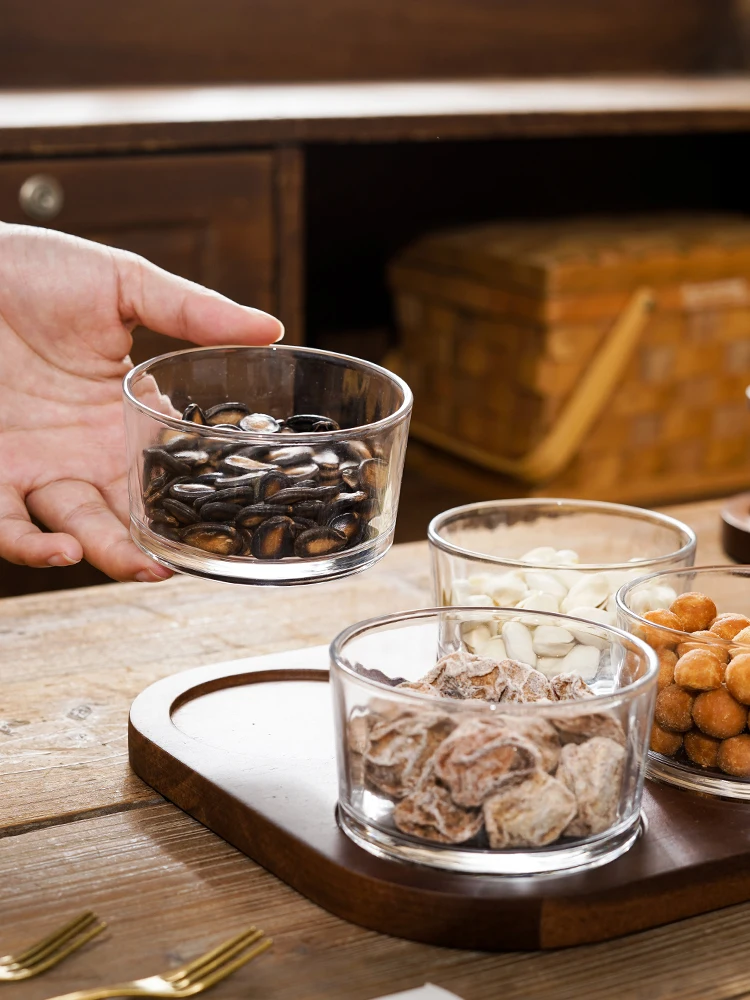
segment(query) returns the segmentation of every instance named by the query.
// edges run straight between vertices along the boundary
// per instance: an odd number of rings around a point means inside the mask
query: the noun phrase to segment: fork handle
[[[48,998],[48,1000],[108,1000],[119,997],[144,997],[150,995],[144,990],[131,983],[123,983],[100,988],[88,989]]]

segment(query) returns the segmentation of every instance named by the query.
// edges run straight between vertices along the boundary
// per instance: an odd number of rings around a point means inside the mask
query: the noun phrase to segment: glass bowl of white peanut
[[[491,501],[457,507],[439,514],[429,525],[434,601],[439,606],[501,607],[563,615],[611,627],[617,623],[615,595],[621,586],[647,574],[693,566],[697,539],[690,527],[664,514],[625,505],[585,500],[541,498]],[[561,672],[575,671],[586,681],[596,676],[601,653],[596,642],[578,637],[574,623],[531,626],[528,621],[507,620],[500,625],[490,617],[465,629],[464,644],[468,651],[498,659],[513,659],[527,664],[552,677]],[[652,594],[653,607],[664,606],[661,594]]]

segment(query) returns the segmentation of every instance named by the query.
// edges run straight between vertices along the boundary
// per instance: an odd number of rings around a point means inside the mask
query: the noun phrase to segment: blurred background
[[[736,492],[750,485],[750,424],[744,394],[750,375],[750,195],[746,176],[750,141],[750,6],[749,0],[315,0],[131,0],[126,5],[84,0],[3,0],[0,33],[0,165],[0,219],[61,229],[143,254],[162,266],[282,317],[290,341],[351,353],[399,370],[415,390],[414,426],[403,487],[396,541],[423,539],[431,516],[452,505],[492,497],[536,495],[585,496],[647,505]],[[582,387],[585,374],[642,287],[653,288],[657,308],[639,318],[638,341],[597,405]],[[522,460],[554,434],[567,407],[589,404],[590,420],[562,466],[531,476]],[[0,564],[0,595],[106,581],[87,565],[47,574]],[[135,362],[176,347],[174,343],[142,329],[136,334]],[[372,111],[373,93],[398,111]],[[320,85],[337,110],[322,114]],[[272,114],[275,100],[285,102],[286,122]],[[183,113],[196,94],[195,121]]]

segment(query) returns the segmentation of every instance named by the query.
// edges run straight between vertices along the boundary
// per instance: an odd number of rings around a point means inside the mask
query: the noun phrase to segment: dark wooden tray
[[[495,951],[560,947],[604,940],[750,899],[750,807],[647,782],[644,798],[645,830],[632,849],[620,859],[590,872],[532,879],[465,875],[379,859],[352,844],[336,823],[337,780],[326,646],[200,668],[168,677],[147,688],[132,704],[129,731],[130,764],[138,775],[174,803],[320,906],[354,923],[393,935],[435,944]]]

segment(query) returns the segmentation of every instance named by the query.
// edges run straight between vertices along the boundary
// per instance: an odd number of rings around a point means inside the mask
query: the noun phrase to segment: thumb
[[[265,312],[239,304],[215,292],[166,271],[136,255],[120,251],[113,251],[119,279],[119,307],[121,320],[130,328],[140,324],[160,333],[202,345],[229,344],[266,345],[280,340],[285,332],[280,321]]]

